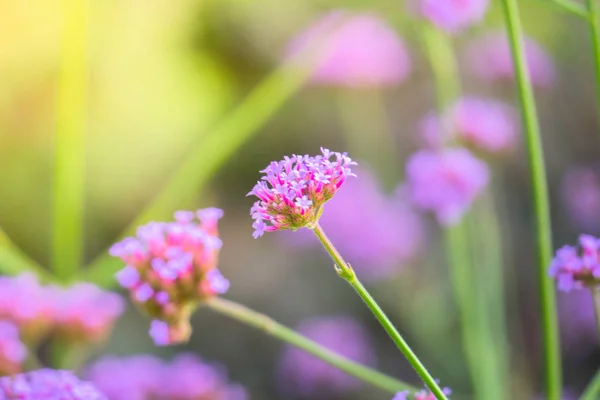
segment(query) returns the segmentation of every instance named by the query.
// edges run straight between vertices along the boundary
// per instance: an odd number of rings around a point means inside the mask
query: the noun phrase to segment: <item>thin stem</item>
[[[595,318],[598,330],[598,334],[600,335],[600,287],[596,286],[594,286],[589,288],[591,293],[594,308]]]
[[[269,335],[306,351],[335,367],[351,375],[385,391],[392,393],[404,390],[416,390],[412,386],[365,366],[352,361],[330,350],[286,327],[278,323],[268,316],[250,309],[240,304],[216,297],[207,301],[206,305],[214,311],[239,321],[262,331]]]
[[[600,396],[600,369],[598,371],[592,380],[588,385],[583,394],[579,400],[597,400]]]
[[[584,6],[572,0],[542,0],[542,2],[548,3],[553,5],[565,11],[582,18],[586,19],[589,17]]]
[[[336,270],[339,276],[346,280],[355,290],[371,311],[386,331],[392,340],[404,355],[414,369],[438,400],[447,400],[446,396],[435,380],[430,374],[377,303],[357,278],[351,266],[345,262],[340,254],[328,238],[318,223],[312,229],[334,261]]]
[[[88,7],[87,0],[62,0],[61,5],[63,21],[60,73],[58,88],[53,197],[53,267],[59,279],[66,280],[73,276],[80,265],[82,253],[83,184],[84,178],[84,136],[86,103],[87,67],[86,47]]]
[[[558,325],[556,309],[556,301],[553,283],[547,273],[547,269],[551,259],[552,247],[551,229],[547,186],[543,152],[533,91],[525,59],[522,30],[517,0],[502,0],[512,54],[520,102],[522,118],[526,134],[526,138],[533,190],[534,209],[536,221],[538,272],[540,303],[542,314],[546,393],[548,400],[559,400],[561,396],[562,379]]]
[[[593,58],[595,75],[596,97],[597,121],[598,128],[600,125],[600,33],[599,8],[596,0],[586,0],[588,15],[588,20],[591,40],[593,53]]]

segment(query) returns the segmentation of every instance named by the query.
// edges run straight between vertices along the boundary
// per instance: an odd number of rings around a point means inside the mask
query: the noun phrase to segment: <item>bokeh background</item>
[[[246,97],[249,92],[281,65],[289,40],[322,14],[337,8],[376,13],[403,36],[413,68],[405,82],[376,92],[306,85],[273,111],[269,119],[238,145],[224,136],[216,148],[233,147],[192,198],[178,200],[176,208],[160,211],[169,215],[175,210],[214,206],[225,209],[220,232],[224,243],[219,267],[232,283],[228,297],[267,314],[291,327],[310,317],[351,316],[365,326],[381,370],[418,385],[415,374],[350,288],[336,276],[326,252],[316,246],[295,246],[293,242],[304,240],[291,234],[268,234],[254,241],[248,211],[253,201],[246,197],[265,165],[288,154],[316,154],[321,146],[348,152],[363,165],[371,165],[384,193],[391,194],[404,181],[406,159],[419,147],[416,131],[420,119],[435,106],[435,85],[415,24],[402,2],[374,1],[186,0],[112,0],[90,2],[88,42],[89,71],[85,110],[85,164],[77,166],[85,171],[84,260],[82,270],[108,248],[146,205],[161,192],[177,168]],[[41,265],[50,266],[53,152],[60,45],[61,12],[56,2],[0,0],[0,226],[15,244]],[[588,33],[582,22],[537,0],[520,2],[526,32],[541,44],[552,58],[557,75],[554,84],[536,91],[548,171],[555,246],[574,241],[580,232],[600,234],[599,214],[592,211],[577,220],[572,203],[579,190],[564,183],[574,167],[597,169],[600,141],[597,126]],[[422,214],[422,243],[411,260],[398,263],[386,277],[367,284],[435,376],[459,393],[470,393],[457,314],[452,302],[439,228],[431,216]],[[494,194],[502,229],[511,375],[507,383],[517,399],[534,398],[541,388],[541,356],[530,182],[522,139],[515,150],[494,161]],[[279,370],[284,344],[203,308],[193,316],[194,333],[189,345],[157,349],[147,335],[147,320],[130,306],[106,344],[95,349],[90,359],[106,354],[154,353],[165,357],[186,350],[225,365],[232,379],[245,385],[254,399],[293,399],[295,395],[282,388]],[[559,296],[565,366],[565,386],[576,393],[581,391],[600,363],[600,348],[586,294]],[[484,84],[464,71],[464,57],[460,63],[464,92],[515,102],[513,84]],[[483,23],[453,39],[459,60],[469,42],[490,30],[503,29],[500,6],[494,1]],[[387,399],[387,395],[365,385],[348,393],[316,395],[310,398]],[[355,112],[364,112],[349,131],[340,102],[341,97],[355,102]],[[382,128],[391,159],[369,150],[374,140],[380,140]],[[347,219],[359,219],[362,209],[348,210]],[[592,187],[600,179],[592,174]]]

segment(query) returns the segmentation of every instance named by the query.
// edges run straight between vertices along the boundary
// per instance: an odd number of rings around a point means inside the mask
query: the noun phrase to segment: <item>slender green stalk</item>
[[[595,318],[598,330],[598,334],[600,335],[600,287],[596,286],[590,288],[594,308]]]
[[[330,350],[286,327],[278,323],[271,318],[248,308],[240,304],[216,297],[207,301],[206,305],[214,311],[258,329],[274,337],[308,352],[337,368],[372,385],[390,393],[406,390],[415,391],[414,387],[370,368],[354,362]]]
[[[542,2],[547,3],[553,5],[562,10],[582,18],[587,19],[588,15],[584,6],[576,1],[570,0],[541,0]]]
[[[559,400],[561,396],[562,378],[562,371],[560,355],[558,323],[557,318],[555,293],[553,283],[547,273],[547,269],[551,259],[552,251],[552,244],[548,194],[542,144],[532,86],[526,64],[523,40],[523,32],[520,19],[517,0],[502,0],[517,83],[522,117],[526,135],[526,139],[533,189],[533,195],[536,224],[539,292],[542,315],[546,394],[548,400]]]
[[[598,7],[597,0],[586,0],[588,15],[588,19],[592,49],[595,75],[596,97],[597,121],[598,126],[600,127],[600,20],[599,22],[600,14],[600,8]]]
[[[83,184],[84,180],[84,144],[87,68],[86,42],[87,36],[88,0],[62,0],[61,5],[63,21],[60,73],[58,88],[53,197],[53,268],[60,279],[67,280],[75,274],[80,265],[82,253]]]
[[[52,281],[54,278],[51,273],[26,255],[23,251],[16,246],[4,232],[0,228],[0,270],[1,274],[14,275],[24,272],[31,272],[36,274],[42,281]]]
[[[313,227],[313,231],[332,258],[335,264],[334,266],[338,275],[344,279],[352,286],[374,315],[386,331],[392,340],[404,355],[414,369],[438,400],[447,400],[446,396],[435,380],[430,374],[377,303],[357,278],[351,266],[345,262],[340,254],[331,242],[319,224],[318,223]]]
[[[585,390],[583,394],[579,400],[597,400],[600,396],[600,369],[598,371],[590,383]]]

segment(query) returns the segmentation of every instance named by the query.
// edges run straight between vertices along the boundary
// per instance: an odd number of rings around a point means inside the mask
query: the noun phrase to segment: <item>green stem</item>
[[[556,301],[553,283],[547,273],[547,269],[550,263],[552,251],[552,244],[548,194],[543,152],[533,91],[525,59],[522,30],[517,0],[502,0],[504,12],[513,59],[523,122],[526,134],[526,138],[533,190],[534,208],[536,221],[538,272],[540,302],[542,314],[546,393],[548,400],[559,400],[561,396],[562,378],[562,371],[560,355],[558,323],[556,309]]]
[[[600,369],[598,371],[590,383],[585,390],[582,396],[581,396],[580,400],[597,400],[600,396]]]
[[[542,2],[549,3],[565,11],[582,18],[587,19],[588,15],[584,6],[572,0],[542,0]]]
[[[446,396],[435,380],[430,374],[377,303],[357,278],[351,266],[345,262],[340,254],[328,238],[318,222],[313,228],[313,231],[329,254],[335,263],[335,268],[339,276],[346,280],[355,290],[371,311],[386,331],[392,340],[404,355],[414,369],[438,400],[447,400]]]
[[[588,20],[591,40],[593,53],[593,58],[595,75],[596,97],[597,121],[598,126],[600,127],[600,33],[599,8],[596,0],[586,0],[588,15]]]
[[[590,287],[590,292],[591,292],[596,322],[598,330],[598,334],[600,335],[600,287],[598,286],[592,286],[594,287]]]
[[[286,327],[278,323],[271,318],[248,308],[240,304],[216,297],[207,301],[206,305],[214,311],[258,329],[274,337],[308,352],[337,368],[372,385],[390,393],[394,393],[404,390],[416,390],[412,386],[372,369],[352,361],[330,350]]]
[[[53,197],[53,267],[59,279],[66,280],[75,274],[80,265],[82,253],[82,229],[84,166],[84,140],[87,74],[87,60],[86,49],[88,8],[87,0],[63,0],[61,4],[63,20],[60,74],[58,88]]]

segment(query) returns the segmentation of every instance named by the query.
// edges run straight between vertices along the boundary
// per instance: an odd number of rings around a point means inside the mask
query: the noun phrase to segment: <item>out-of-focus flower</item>
[[[346,153],[331,152],[327,149],[321,148],[322,155],[312,157],[307,155],[294,155],[278,162],[273,162],[266,168],[260,172],[265,174],[248,194],[259,198],[251,208],[251,216],[255,221],[253,225],[255,239],[263,235],[265,231],[294,230],[304,227],[310,227],[317,222],[322,212],[324,204],[332,198],[348,177],[355,176],[352,172],[351,167],[357,164],[350,159]]]
[[[150,335],[158,346],[188,341],[191,330],[188,318],[199,302],[215,295],[225,293],[228,289],[229,283],[220,273],[217,268],[218,255],[222,244],[217,231],[217,222],[223,215],[222,209],[210,208],[194,212],[188,211],[179,211],[175,213],[176,221],[167,223],[153,222],[138,228],[137,237],[129,237],[111,247],[110,254],[123,260],[127,265],[115,275],[121,286],[129,290],[133,301],[154,319],[151,324]]]
[[[488,81],[502,81],[513,80],[515,75],[512,60],[511,52],[508,40],[505,34],[501,33],[491,33],[481,37],[472,43],[467,47],[466,58],[466,65],[470,72],[482,79]],[[528,37],[524,37],[524,44],[526,60],[532,84],[539,87],[546,87],[550,86],[554,83],[556,74],[553,61],[540,45],[536,41]]]
[[[280,366],[280,377],[283,390],[305,397],[309,397],[316,394],[331,393],[340,394],[360,387],[361,383],[355,378],[331,366],[318,358],[295,347],[287,346],[284,351]],[[376,357],[370,343],[368,335],[362,326],[355,320],[349,317],[328,317],[312,318],[301,323],[297,330],[302,334],[328,348],[349,359],[365,365],[374,366],[376,362]]]
[[[598,173],[591,168],[578,167],[570,170],[566,173],[562,181],[562,197],[569,216],[578,228],[584,231],[595,233],[600,232],[600,177]]]
[[[448,114],[442,117],[433,112],[427,115],[421,123],[420,135],[426,144],[432,148],[441,148],[450,142],[458,141],[459,143],[480,151],[493,154],[508,151],[514,147],[520,132],[520,126],[516,112],[511,106],[499,101],[473,97],[465,97],[460,99],[449,109]]]
[[[579,254],[576,247],[567,245],[562,247],[557,251],[549,269],[549,273],[557,282],[558,289],[565,292],[576,290],[600,284],[600,240],[590,235],[581,235],[579,238],[579,245],[581,249],[581,254]]]
[[[87,369],[86,376],[90,381],[106,394],[109,400],[234,400],[244,400],[248,398],[246,391],[241,385],[229,382],[226,372],[221,366],[209,363],[192,354],[180,354],[171,363],[167,363],[154,356],[148,355],[141,355],[122,358],[110,356],[100,359]]]
[[[18,328],[11,322],[0,320],[0,375],[10,375],[15,374],[21,371],[21,366],[27,355],[27,349],[23,343],[21,342]]]
[[[403,195],[400,191],[393,196],[387,196],[382,192],[374,175],[369,170],[362,168],[358,170],[359,178],[348,181],[345,186],[329,203],[319,222],[332,241],[351,264],[358,274],[372,281],[388,277],[404,263],[411,261],[421,249],[424,233],[422,222],[418,215],[409,208]],[[309,245],[321,245],[316,237],[309,231],[300,231],[286,235],[286,242],[291,246],[303,247]]]
[[[425,211],[431,211],[435,213],[438,220],[442,225],[451,225],[457,222],[488,183],[489,173],[487,165],[472,155],[468,150],[461,148],[449,148],[437,151],[433,150],[422,150],[412,155],[407,164],[407,187],[413,203],[418,208]]]
[[[404,80],[410,72],[410,59],[403,41],[394,30],[378,17],[372,14],[354,14],[342,11],[334,11],[323,16],[290,42],[287,49],[287,58],[295,62],[306,62],[310,56],[319,58],[311,80],[313,84],[361,88],[380,87],[394,85]]]
[[[109,400],[100,392],[90,383],[79,380],[71,371],[44,369],[11,376],[0,377],[0,399],[47,400]]]
[[[411,394],[409,390],[400,392],[395,395],[392,400],[436,400],[436,396],[431,392],[426,389]],[[449,397],[452,393],[452,391],[449,387],[445,387],[441,389],[445,395]]]
[[[483,19],[488,8],[489,4],[489,0],[411,0],[409,3],[409,11],[414,13],[427,20],[439,28],[449,33],[455,33],[479,22]]]

